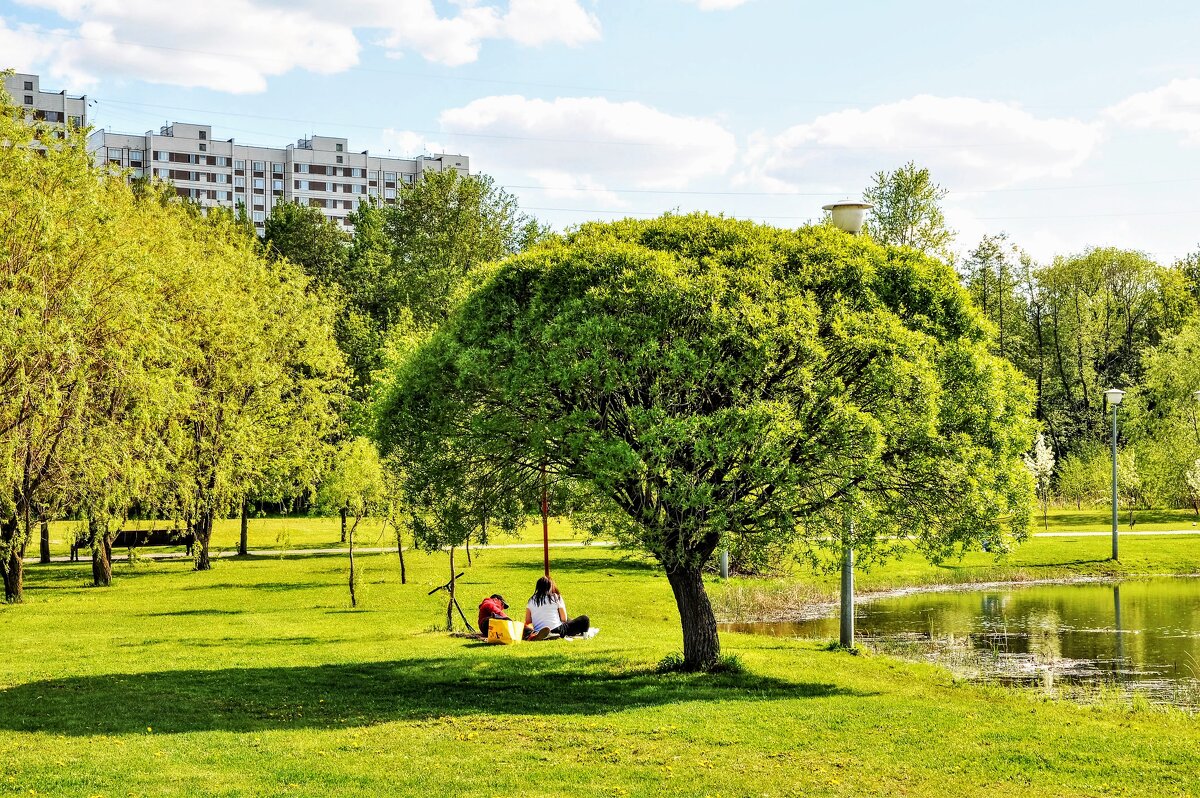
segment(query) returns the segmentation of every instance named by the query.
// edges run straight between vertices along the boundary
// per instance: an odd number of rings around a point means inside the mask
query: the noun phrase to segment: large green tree
[[[61,135],[49,125],[24,123],[24,112],[0,96],[0,194],[5,197],[0,236],[0,569],[6,600],[17,603],[23,596],[23,558],[37,518],[82,509],[91,517],[119,516],[151,472],[160,472],[165,450],[158,442],[172,410],[180,407],[179,373],[164,319],[169,318],[180,261],[169,256],[159,215],[145,213],[126,184],[92,163],[82,131],[68,130]],[[97,583],[107,582],[107,560],[97,562]]]
[[[720,657],[716,623],[701,574],[714,551],[733,540],[757,546],[790,539],[816,554],[849,546],[867,554],[891,549],[895,535],[908,536],[934,560],[984,541],[995,543],[1026,533],[1032,499],[1031,480],[1019,457],[1033,439],[1028,385],[1008,363],[990,353],[986,326],[949,267],[909,249],[891,249],[823,227],[788,231],[700,215],[586,225],[568,237],[507,260],[402,367],[381,407],[380,439],[412,461],[442,460],[451,478],[499,463],[549,470],[586,486],[621,538],[656,557],[666,572],[680,613],[686,667],[710,669]]]

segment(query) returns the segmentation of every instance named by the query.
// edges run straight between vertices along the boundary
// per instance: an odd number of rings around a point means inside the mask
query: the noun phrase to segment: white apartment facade
[[[416,182],[425,172],[455,170],[464,176],[470,172],[468,156],[443,154],[405,159],[372,155],[367,151],[351,152],[346,138],[311,136],[285,148],[262,147],[224,139],[213,139],[211,126],[175,122],[156,133],[148,130],[144,135],[124,134],[98,130],[89,137],[89,149],[97,161],[130,170],[132,177],[153,176],[172,183],[178,195],[198,202],[203,206],[244,207],[260,233],[273,207],[291,201],[319,208],[328,217],[349,228],[348,214],[369,196],[386,205],[396,202],[401,185]]]
[[[82,128],[87,125],[87,96],[69,96],[65,91],[49,92],[41,90],[39,75],[24,73],[16,73],[3,78],[4,88],[15,104],[25,109],[27,121],[43,121]]]

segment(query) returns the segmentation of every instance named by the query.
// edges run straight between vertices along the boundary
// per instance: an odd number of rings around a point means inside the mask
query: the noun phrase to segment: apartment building
[[[351,152],[346,138],[311,136],[284,148],[264,147],[213,137],[211,125],[176,123],[139,135],[95,131],[89,139],[89,149],[98,162],[130,169],[133,177],[153,176],[172,183],[179,196],[195,200],[204,206],[244,207],[260,232],[273,207],[283,202],[296,202],[321,209],[326,216],[349,228],[348,213],[370,196],[385,204],[395,203],[400,185],[417,181],[425,172],[455,170],[464,175],[470,173],[468,156],[441,154],[406,159],[372,155],[367,151]]]
[[[17,73],[4,77],[4,88],[16,104],[26,109],[26,121],[36,120],[82,127],[87,126],[87,96],[69,96],[65,91],[55,92],[42,91],[40,83],[40,76],[34,74]]]

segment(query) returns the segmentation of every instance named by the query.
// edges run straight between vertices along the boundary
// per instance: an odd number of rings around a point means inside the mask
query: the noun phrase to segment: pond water
[[[970,676],[1016,684],[1034,684],[1046,687],[1083,684],[1111,684],[1148,693],[1152,699],[1196,706],[1200,697],[1200,578],[1164,578],[1113,583],[1056,584],[992,587],[985,589],[910,593],[879,598],[859,604],[856,609],[856,637],[893,653],[938,661]],[[837,639],[839,619],[835,616],[800,622],[724,624],[725,630],[798,637]]]

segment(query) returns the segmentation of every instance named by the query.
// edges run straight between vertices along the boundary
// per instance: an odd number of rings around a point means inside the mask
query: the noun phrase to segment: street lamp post
[[[1112,454],[1112,561],[1118,560],[1118,479],[1117,452],[1117,409],[1126,393],[1122,390],[1114,388],[1107,390],[1104,394],[1112,408],[1112,438],[1111,442]]]
[[[846,537],[843,543],[841,569],[840,630],[839,641],[842,647],[851,649],[854,645],[854,553],[853,543],[854,523],[851,517],[846,523]],[[848,199],[823,206],[823,210],[829,211],[832,223],[841,230],[852,235],[858,234],[863,226],[867,210],[873,207],[870,203]]]

